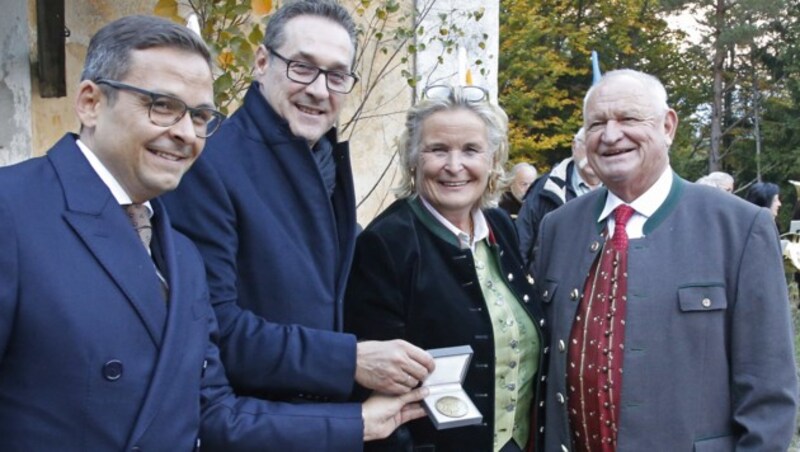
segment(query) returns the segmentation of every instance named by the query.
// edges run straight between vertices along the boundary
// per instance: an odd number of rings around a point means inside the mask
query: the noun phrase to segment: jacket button
[[[566,446],[562,444],[561,447],[561,451],[564,452],[569,452],[569,450]]]
[[[103,375],[106,380],[111,381],[115,381],[122,377],[123,370],[123,366],[121,361],[117,360],[111,360],[104,364],[103,369]]]
[[[598,241],[594,241],[590,246],[590,250],[593,252],[597,252],[599,250],[600,246],[599,242]]]
[[[560,393],[557,393],[556,395],[556,399],[559,404],[564,404],[565,400],[564,396]]]
[[[570,296],[571,300],[573,301],[577,301],[579,297],[579,292],[577,288],[575,288],[571,291]]]
[[[514,275],[511,273],[509,273],[507,277],[508,281],[510,281],[510,282],[514,280]]]
[[[563,353],[565,350],[565,343],[563,340],[559,340],[558,343],[558,350]]]
[[[549,295],[549,291],[548,290],[544,290],[542,294],[542,297],[546,299]]]
[[[529,297],[526,293],[523,297],[523,301],[526,303],[530,302],[529,301]]]
[[[705,308],[710,308],[712,304],[711,300],[709,298],[705,298],[701,301],[701,305]]]
[[[534,285],[534,279],[531,275],[527,275],[527,280],[530,285]]]

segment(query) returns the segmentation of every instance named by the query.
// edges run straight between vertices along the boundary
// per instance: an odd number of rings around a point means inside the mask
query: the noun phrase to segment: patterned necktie
[[[613,237],[607,241],[601,255],[589,273],[570,336],[567,373],[569,418],[573,436],[573,443],[575,451],[592,452],[612,452],[616,450],[622,377],[627,289],[627,263],[628,241],[626,226],[634,211],[630,206],[621,205],[614,210],[615,227]]]
[[[149,252],[152,239],[152,224],[151,224],[149,212],[146,206],[142,204],[127,204],[123,206],[132,224],[144,246]]]
[[[629,206],[623,204],[614,209],[615,225],[615,231],[611,241],[615,249],[627,251],[628,245],[628,238],[626,228],[627,223],[635,212],[635,210]]]
[[[133,226],[145,248],[151,256],[152,228],[150,217],[149,209],[142,204],[127,204],[123,206]],[[165,301],[169,300],[169,285],[157,267],[154,266],[160,283],[160,291]]]

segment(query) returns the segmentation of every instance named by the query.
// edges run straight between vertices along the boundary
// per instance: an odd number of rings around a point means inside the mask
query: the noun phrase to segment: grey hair
[[[646,88],[653,106],[661,113],[665,113],[669,110],[667,93],[665,87],[657,77],[643,72],[630,69],[620,69],[605,73],[600,80],[588,90],[584,98],[583,107],[583,113],[584,121],[586,121],[587,107],[590,98],[596,89],[612,80],[619,78],[631,78],[637,81]]]
[[[153,48],[171,48],[195,54],[201,57],[212,67],[209,49],[200,37],[188,28],[165,19],[152,16],[134,15],[121,18],[102,27],[90,40],[81,79],[95,81],[100,79],[123,80],[131,69],[131,51],[142,50]],[[110,102],[115,99],[115,91],[101,86]]]
[[[715,171],[710,173],[706,176],[707,180],[713,183],[717,186],[728,184],[732,185],[734,184],[734,180],[733,176],[727,173],[719,171]]]
[[[518,172],[522,170],[524,168],[528,168],[528,167],[536,171],[536,168],[531,164],[527,162],[521,162],[514,165],[509,172],[511,177],[512,177],[516,176]]]
[[[422,140],[422,126],[424,121],[435,113],[443,111],[464,110],[470,111],[480,118],[486,126],[487,140],[492,159],[492,167],[489,174],[487,187],[480,199],[480,208],[494,207],[499,196],[508,188],[510,180],[503,168],[508,159],[509,147],[507,134],[508,126],[508,116],[499,106],[486,102],[471,102],[458,88],[454,88],[450,96],[443,98],[425,99],[409,109],[406,118],[406,127],[398,142],[398,150],[401,174],[401,183],[394,190],[398,197],[406,198],[418,195],[416,184],[415,175],[420,155]]]
[[[334,0],[297,0],[287,2],[270,16],[266,28],[264,38],[262,42],[265,47],[272,49],[277,49],[284,45],[286,37],[284,32],[286,24],[292,19],[301,16],[316,16],[330,20],[344,28],[350,37],[354,53],[353,56],[354,60],[357,47],[357,36],[356,27],[351,15],[341,4]]]

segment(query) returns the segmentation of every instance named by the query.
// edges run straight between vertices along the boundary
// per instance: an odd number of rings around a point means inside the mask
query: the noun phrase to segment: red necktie
[[[622,373],[627,282],[627,262],[628,240],[626,224],[635,211],[630,206],[621,205],[614,210],[615,225],[613,237],[607,241],[600,257],[593,266],[587,278],[570,337],[567,372],[569,416],[575,451],[612,452],[616,450]]]

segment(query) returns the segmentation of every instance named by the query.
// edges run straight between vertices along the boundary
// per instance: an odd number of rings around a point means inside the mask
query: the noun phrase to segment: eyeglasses
[[[184,101],[169,95],[157,93],[116,81],[104,79],[100,79],[94,82],[99,85],[105,85],[115,89],[130,91],[150,98],[148,115],[150,120],[154,125],[162,127],[169,127],[179,122],[188,112],[195,130],[196,137],[207,138],[217,131],[226,115],[210,107],[188,107]]]
[[[277,53],[273,48],[268,48],[270,53],[284,62],[287,68],[286,75],[289,80],[306,85],[310,85],[316,81],[320,74],[325,74],[326,86],[330,91],[339,93],[346,94],[351,92],[355,84],[359,79],[356,74],[337,70],[325,70],[306,62],[293,60],[287,58]]]
[[[482,102],[488,99],[488,92],[485,88],[477,86],[461,86],[455,87],[447,85],[432,85],[424,88],[422,95],[422,99],[451,99],[454,101],[463,101],[469,103],[477,103]]]

